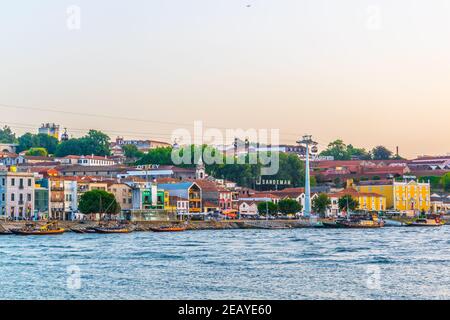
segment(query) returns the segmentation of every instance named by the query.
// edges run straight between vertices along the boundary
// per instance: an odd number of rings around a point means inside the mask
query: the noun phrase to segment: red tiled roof
[[[348,188],[344,190],[336,193],[329,194],[330,197],[339,197],[339,198],[347,195],[351,195],[353,197],[383,197],[385,196],[375,193],[358,192],[358,191],[352,188]]]

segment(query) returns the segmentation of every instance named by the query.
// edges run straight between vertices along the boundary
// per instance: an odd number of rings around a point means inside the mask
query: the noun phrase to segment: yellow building
[[[359,185],[354,188],[360,192],[371,192],[383,195],[386,199],[386,203],[387,209],[392,209],[398,211],[429,211],[431,207],[431,198],[430,183],[422,183],[412,180],[410,181],[401,181],[403,182],[392,181],[381,183],[366,185]]]
[[[352,188],[348,188],[340,192],[334,193],[329,195],[332,205],[331,204],[332,214],[336,214],[339,212],[339,208],[338,203],[339,199],[345,196],[350,195],[353,199],[358,201],[359,205],[357,210],[372,211],[386,211],[386,197],[382,195],[372,192],[360,192]]]

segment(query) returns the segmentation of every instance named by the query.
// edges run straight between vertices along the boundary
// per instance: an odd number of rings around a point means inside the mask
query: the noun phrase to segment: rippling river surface
[[[59,236],[24,237],[18,236],[0,236],[0,299],[416,299],[450,299],[450,225],[439,228],[386,228],[374,230],[305,229],[279,230],[254,230],[190,231],[179,233],[139,233],[106,235],[100,234],[75,234],[69,233]]]

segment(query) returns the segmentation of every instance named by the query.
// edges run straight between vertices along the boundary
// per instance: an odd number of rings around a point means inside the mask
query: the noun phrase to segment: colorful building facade
[[[429,212],[431,208],[431,190],[430,183],[421,183],[414,180],[406,181],[386,181],[385,183],[377,184],[359,185],[355,188],[360,192],[371,192],[383,195],[386,199],[386,208],[398,211],[415,211],[413,212],[422,211]]]

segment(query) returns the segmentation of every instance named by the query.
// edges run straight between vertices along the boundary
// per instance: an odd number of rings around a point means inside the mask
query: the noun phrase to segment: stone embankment
[[[212,230],[235,229],[257,229],[271,227],[280,227],[297,228],[306,226],[306,222],[301,222],[298,220],[273,220],[269,221],[261,220],[226,220],[222,221],[191,221],[187,222],[175,221],[138,221],[128,222],[128,225],[135,231],[148,231],[152,228],[163,226],[186,225],[187,230]],[[92,221],[59,221],[58,225],[68,231],[73,228],[82,228],[98,226],[98,222]],[[26,224],[31,222],[23,221],[0,221],[0,230],[4,229],[8,230],[12,229],[21,228]],[[34,223],[38,226],[42,226],[47,223],[43,221]]]

